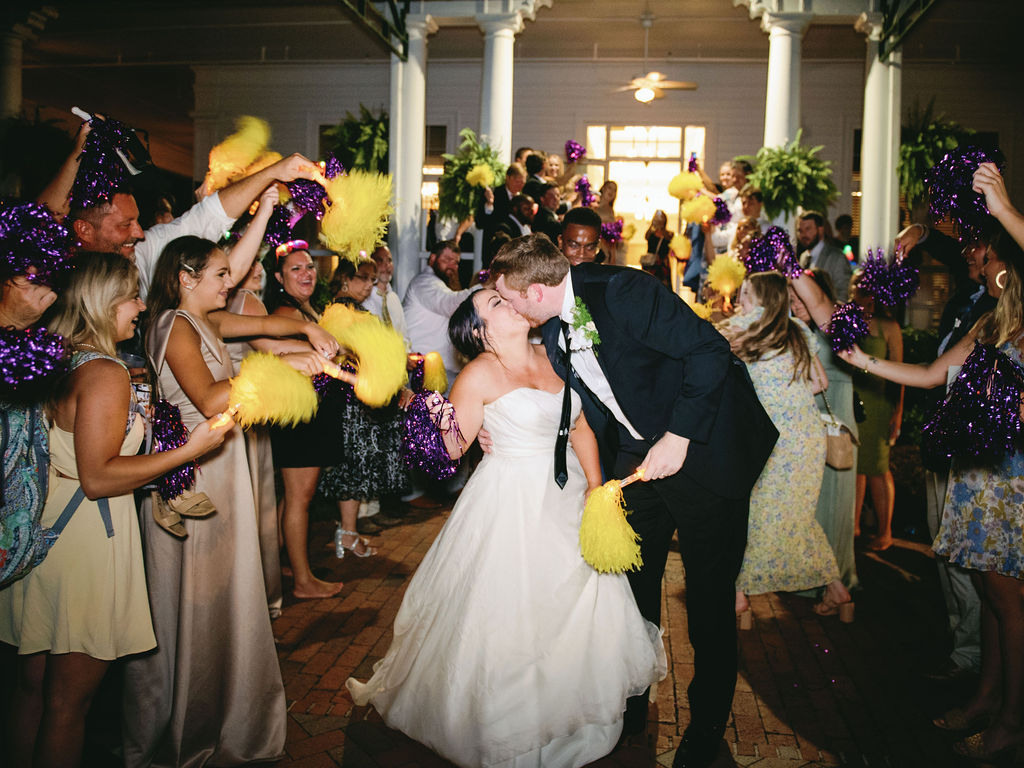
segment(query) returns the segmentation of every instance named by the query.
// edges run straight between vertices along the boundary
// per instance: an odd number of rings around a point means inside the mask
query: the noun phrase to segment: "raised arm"
[[[992,215],[996,217],[1015,241],[1024,249],[1024,216],[1011,203],[1006,189],[1004,180],[997,167],[992,163],[982,163],[974,174],[973,181],[973,189],[977,192],[984,195],[986,203]]]
[[[925,365],[911,364],[880,359],[868,355],[856,345],[850,350],[838,353],[840,357],[852,365],[894,383],[926,389],[946,384],[948,367],[962,365],[973,348],[975,337],[973,330],[932,363]]]
[[[56,175],[37,197],[37,202],[46,205],[60,222],[70,211],[70,195],[79,166],[81,155],[91,126],[87,122],[81,124],[75,138],[74,147],[58,171]]]
[[[794,291],[806,307],[811,318],[818,327],[822,329],[828,328],[836,305],[831,301],[813,278],[805,273],[801,273],[799,277],[789,280]]]
[[[241,179],[220,190],[218,194],[225,213],[234,220],[240,217],[269,185],[275,182],[289,182],[300,178],[314,180],[320,177],[319,167],[312,161],[297,153],[274,163],[259,171]]]
[[[270,184],[259,197],[259,206],[245,232],[229,253],[229,265],[231,277],[236,284],[242,280],[249,271],[259,251],[268,222],[279,199],[279,192],[276,185]]]

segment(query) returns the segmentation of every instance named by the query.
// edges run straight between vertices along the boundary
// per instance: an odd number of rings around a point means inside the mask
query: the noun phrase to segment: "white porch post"
[[[22,76],[23,54],[23,36],[16,31],[9,31],[0,35],[0,117],[5,118],[20,115],[22,108]]]
[[[778,14],[765,12],[762,17],[762,29],[769,33],[769,56],[766,94],[764,146],[780,146],[794,139],[800,126],[801,70],[801,40],[811,18],[809,14],[794,13]]]
[[[511,148],[514,66],[514,37],[523,27],[522,14],[518,12],[508,14],[480,15],[475,18],[484,34],[484,52],[481,103],[480,134],[507,165],[512,159]]]
[[[898,53],[891,54],[889,62],[880,61],[878,54],[882,40],[882,20],[880,14],[862,14],[856,24],[856,30],[866,35],[867,43],[861,153],[860,259],[864,259],[868,249],[889,248],[895,236],[898,219],[898,183],[896,175],[900,137],[901,59]]]
[[[390,165],[395,175],[393,179],[395,210],[392,221],[393,256],[395,263],[395,289],[403,296],[408,284],[419,269],[420,241],[422,168],[425,150],[426,78],[427,37],[438,29],[430,15],[409,15],[405,21],[409,37],[408,58],[404,64],[392,62],[391,98],[392,102],[392,129],[389,137],[392,141]]]

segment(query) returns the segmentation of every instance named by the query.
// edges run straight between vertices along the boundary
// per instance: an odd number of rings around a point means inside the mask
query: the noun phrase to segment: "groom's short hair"
[[[567,274],[570,264],[568,260],[545,234],[532,234],[513,239],[505,244],[494,257],[490,266],[490,282],[496,281],[499,276],[504,276],[506,285],[513,290],[523,292],[530,284],[540,284],[550,286],[559,285]]]

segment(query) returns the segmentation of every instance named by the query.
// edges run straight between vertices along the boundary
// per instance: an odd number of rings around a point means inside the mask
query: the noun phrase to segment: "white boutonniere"
[[[595,324],[589,311],[580,297],[576,297],[574,307],[572,311],[572,322],[568,332],[570,349],[576,351],[590,349],[600,344],[600,337]]]

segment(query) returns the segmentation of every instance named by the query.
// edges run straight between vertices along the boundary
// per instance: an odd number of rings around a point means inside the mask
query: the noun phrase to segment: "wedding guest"
[[[813,609],[820,615],[838,615],[841,606],[850,603],[850,594],[842,583],[835,557],[815,514],[825,462],[825,432],[813,397],[829,385],[817,355],[817,342],[804,322],[790,316],[790,298],[786,279],[776,271],[751,274],[741,285],[739,299],[740,311],[720,326],[736,355],[746,363],[758,396],[779,432],[779,439],[751,493],[747,546],[736,584],[736,610],[739,615],[750,609],[746,595],[780,591],[794,591],[824,587],[822,599]]]
[[[117,254],[79,253],[73,277],[64,288],[47,328],[64,336],[73,351],[67,375],[60,381],[51,405],[49,491],[41,523],[48,528],[66,522],[44,560],[21,579],[0,590],[0,640],[19,649],[17,684],[12,686],[8,756],[13,766],[49,766],[77,764],[81,758],[87,713],[94,696],[113,660],[152,649],[156,644],[150,612],[133,490],[218,446],[225,438],[225,429],[199,423],[184,446],[161,453],[137,456],[146,432],[144,410],[135,399],[126,366],[116,357],[116,343],[130,337],[143,304],[138,297],[138,272],[133,264]]]
[[[559,248],[570,264],[574,266],[584,262],[595,262],[600,252],[601,232],[601,218],[594,210],[584,207],[573,207],[565,215],[562,223],[563,229],[557,242]]]
[[[971,734],[954,746],[959,754],[979,761],[997,762],[1024,744],[1024,603],[1020,586],[1024,577],[1024,504],[1007,502],[1024,497],[1024,452],[1015,449],[993,463],[954,457],[940,531],[932,547],[955,564],[971,570],[982,599],[981,635],[982,639],[981,674],[977,688],[963,706],[954,708],[933,722],[942,729]],[[983,273],[988,292],[999,299],[995,309],[983,317],[966,336],[928,365],[911,365],[880,358],[856,347],[843,355],[852,365],[899,384],[929,388],[946,385],[952,367],[962,366],[976,344],[992,345],[1019,367],[1024,365],[1024,251],[1001,226],[995,230],[988,245]]]
[[[443,419],[457,418],[463,441],[450,434],[446,446],[453,457],[461,457],[484,425],[490,433],[493,449],[480,463],[411,581],[396,618],[394,641],[366,684],[351,678],[346,682],[356,704],[373,704],[388,725],[411,736],[462,768],[501,764],[568,768],[588,764],[611,752],[620,736],[625,700],[665,675],[666,663],[658,628],[641,617],[623,574],[598,574],[579,554],[579,526],[585,495],[602,483],[597,445],[575,394],[563,401],[562,384],[541,347],[528,342],[529,323],[492,289],[477,292],[457,307],[450,324],[453,343],[470,361],[452,388],[452,410],[437,413]],[[572,429],[563,488],[555,483],[552,444],[564,407]]]
[[[376,315],[387,325],[399,332],[407,341],[408,347],[408,336],[406,322],[401,300],[391,284],[394,267],[391,253],[387,245],[378,245],[370,256],[377,267],[377,282],[367,299],[362,303],[366,309]]]
[[[539,153],[535,152],[526,158],[525,165],[527,178],[521,193],[536,201],[540,198],[542,187],[548,183],[548,179],[544,177],[545,158]]]
[[[562,225],[558,217],[557,211],[561,201],[558,187],[552,183],[547,183],[540,188],[540,197],[537,201],[538,206],[531,222],[531,230],[547,235],[555,244],[562,231]]]
[[[612,223],[616,221],[614,206],[617,196],[618,186],[616,182],[610,180],[604,182],[600,188],[598,197],[593,208],[598,214],[603,224]],[[615,243],[611,243],[602,238],[601,250],[607,255],[606,264],[624,266],[628,245],[623,239]]]
[[[499,224],[508,217],[511,199],[522,192],[527,178],[527,171],[520,161],[511,163],[506,171],[504,183],[493,188],[485,187],[474,216],[476,226],[482,230],[482,253],[486,254],[491,253],[490,243]],[[489,263],[484,263],[485,269]]]
[[[799,215],[797,223],[797,240],[803,251],[800,257],[803,268],[820,267],[828,273],[834,287],[838,301],[843,302],[847,301],[851,285],[852,267],[841,250],[829,242],[825,233],[826,219],[817,211],[805,211]]]
[[[185,520],[187,538],[175,538],[159,527],[145,505],[142,517],[148,588],[158,646],[156,652],[132,659],[126,664],[122,730],[126,766],[175,766],[191,764],[234,764],[279,758],[283,752],[286,726],[285,697],[267,605],[252,484],[241,430],[232,430],[219,450],[205,458],[196,474],[195,491],[205,493],[218,511],[204,520]],[[151,322],[146,345],[163,396],[180,410],[183,425],[193,431],[206,418],[227,410],[233,366],[223,338],[304,335],[317,351],[284,356],[294,368],[311,375],[323,371],[323,357],[337,354],[338,343],[316,324],[279,316],[257,317],[223,312],[232,284],[228,257],[212,241],[185,236],[168,243],[155,268],[149,300]]]
[[[668,221],[666,213],[661,210],[656,210],[652,217],[651,223],[645,235],[647,246],[647,253],[654,256],[652,269],[647,270],[668,287],[671,287],[670,277],[673,272],[674,263],[670,253],[670,243],[674,235],[667,227]]]
[[[548,154],[544,160],[543,173],[544,177],[551,183],[558,185],[562,182],[562,177],[564,170],[564,165],[561,157],[557,154]]]

